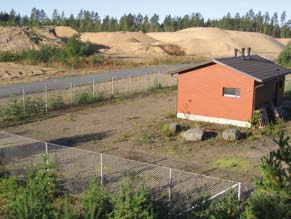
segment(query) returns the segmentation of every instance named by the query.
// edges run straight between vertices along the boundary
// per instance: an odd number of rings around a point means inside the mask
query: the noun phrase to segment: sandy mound
[[[283,38],[285,39],[281,38],[283,39],[280,38],[276,38],[277,42],[278,41],[284,45],[287,45],[290,41],[291,43],[291,38]]]
[[[58,46],[62,45],[61,40],[57,37],[55,36],[54,29],[53,27],[0,27],[0,51],[20,51],[24,49],[38,49],[40,45],[49,44],[53,46]]]
[[[234,31],[223,30],[218,28],[207,28],[199,27],[197,28],[189,28],[181,31],[175,32],[153,33],[148,33],[147,35],[161,42],[170,44],[174,44],[179,46],[185,51],[187,55],[194,55],[210,57],[214,57],[229,56],[233,55],[233,48],[252,47],[252,52],[258,54],[271,58],[277,57],[283,47],[282,43],[281,43],[269,36],[263,34],[257,33]]]
[[[63,38],[69,38],[75,34],[78,34],[78,32],[72,28],[71,27],[61,26],[56,26],[55,28],[55,32],[58,37]]]
[[[123,53],[127,54],[130,53],[139,54],[146,53],[153,44],[157,43],[157,40],[154,39],[141,32],[109,32],[91,33],[88,32],[81,34],[81,40],[84,42],[89,42],[97,45],[101,45],[108,48],[109,49],[103,50],[109,53],[119,54]],[[153,52],[153,53],[157,53],[157,49]]]

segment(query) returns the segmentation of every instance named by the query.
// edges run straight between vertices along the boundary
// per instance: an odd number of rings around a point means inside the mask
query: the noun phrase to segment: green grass
[[[240,158],[233,157],[231,158],[222,158],[215,161],[213,165],[221,169],[230,169],[235,168],[244,169],[248,167],[249,166],[249,162]]]

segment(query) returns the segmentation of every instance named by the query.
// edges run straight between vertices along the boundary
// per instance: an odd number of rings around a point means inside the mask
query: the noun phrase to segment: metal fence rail
[[[202,194],[211,199],[215,198],[228,190],[232,189],[240,198],[240,184],[233,181],[197,174],[176,169],[122,158],[106,154],[73,148],[39,141],[4,132],[0,132],[0,163],[5,164],[4,170],[11,176],[19,177],[23,176],[27,167],[32,163],[36,166],[41,160],[41,154],[47,154],[50,161],[56,164],[65,191],[71,194],[78,194],[84,191],[93,177],[97,177],[107,190],[114,192],[118,192],[125,177],[130,179],[136,189],[140,184],[145,186],[163,203],[169,207],[169,214],[174,215],[180,215],[192,208],[193,204]]]

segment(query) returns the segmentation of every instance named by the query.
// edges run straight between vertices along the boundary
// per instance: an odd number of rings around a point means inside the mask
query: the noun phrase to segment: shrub
[[[5,209],[8,204],[9,206],[9,200],[11,196],[12,196],[14,192],[17,188],[17,181],[13,178],[0,178],[0,218],[6,218],[4,217],[5,213]]]
[[[0,62],[14,62],[19,60],[20,58],[18,54],[14,52],[10,51],[4,51],[6,52],[1,52],[0,55]]]
[[[153,200],[148,191],[142,185],[136,192],[132,192],[132,188],[130,184],[128,182],[124,182],[121,191],[117,197],[113,200],[114,208],[110,216],[110,219],[153,219],[155,218],[155,214],[153,206]]]
[[[82,105],[90,103],[92,103],[93,99],[93,97],[91,93],[85,92],[81,92],[83,93],[76,93],[78,94],[74,95],[73,102],[74,105]]]
[[[37,166],[31,166],[27,171],[25,175],[25,185],[18,185],[17,189],[14,190],[9,198],[9,204],[6,208],[7,218],[20,219],[27,218],[31,219],[48,218],[52,218],[53,212],[52,206],[54,198],[56,191],[56,176],[53,169],[51,164],[46,164],[46,156],[42,165]]]
[[[93,56],[91,60],[91,63],[95,65],[96,64],[103,64],[104,60],[105,60],[104,56],[99,55],[97,56]]]
[[[92,180],[88,189],[82,197],[81,199],[82,207],[82,215],[84,219],[91,219],[106,218],[108,214],[112,211],[112,206],[110,202],[109,198],[98,180],[94,179],[95,180]]]
[[[144,133],[141,137],[140,139],[140,143],[143,144],[148,144],[152,142],[153,136],[153,135],[148,133]]]
[[[281,132],[283,124],[284,121],[282,119],[278,118],[277,118],[274,123],[267,124],[265,128],[262,130],[262,134],[269,136],[271,136],[275,137],[279,136],[280,131]]]
[[[76,219],[80,218],[80,213],[78,207],[77,209],[78,204],[73,198],[67,197],[59,197],[55,199],[53,203],[53,217],[51,218],[60,219]]]
[[[8,105],[4,110],[3,114],[4,114],[6,120],[15,120],[19,121],[24,119],[25,117],[23,108],[23,104],[22,101],[13,98],[9,100]]]
[[[45,110],[45,102],[44,98],[40,97],[31,98],[33,97],[27,97],[25,101],[25,112],[28,114],[34,114],[42,112],[46,111]]]
[[[251,126],[256,127],[257,127],[258,123],[262,116],[261,115],[259,111],[254,111],[252,116],[249,122],[250,122]]]
[[[175,133],[170,129],[169,124],[165,124],[167,123],[163,124],[161,130],[163,135],[167,137],[170,137],[175,135]]]
[[[48,104],[48,108],[51,110],[56,110],[64,108],[65,104],[63,100],[63,97],[61,96],[53,96],[51,97],[50,98]]]
[[[290,160],[290,146],[288,142],[290,138],[285,136],[284,132],[279,132],[279,140],[275,141],[279,147],[277,150],[270,152],[269,156],[264,156],[261,160],[260,164],[261,174],[262,176],[259,178],[255,178],[255,183],[254,192],[252,196],[248,199],[244,217],[248,219],[257,219],[264,218],[268,219],[277,218],[285,219],[290,218],[291,214],[290,213]]]
[[[278,61],[280,64],[288,67],[291,67],[291,42],[289,42],[286,47],[282,50],[279,56]]]

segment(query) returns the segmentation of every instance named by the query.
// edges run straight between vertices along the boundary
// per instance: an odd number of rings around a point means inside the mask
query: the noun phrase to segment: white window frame
[[[223,92],[223,96],[225,97],[240,98],[240,88],[223,87],[223,91],[221,92]],[[225,89],[237,89],[239,91],[239,95],[225,94]]]

